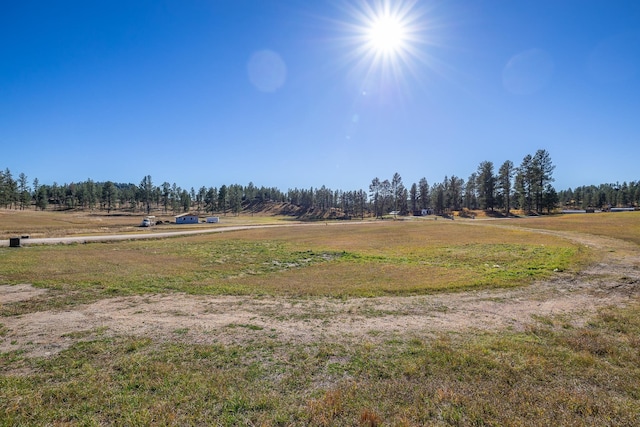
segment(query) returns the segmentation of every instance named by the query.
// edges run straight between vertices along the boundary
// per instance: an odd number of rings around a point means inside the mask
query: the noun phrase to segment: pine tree
[[[545,204],[544,201],[544,194],[550,186],[550,183],[554,181],[552,174],[555,167],[552,163],[550,155],[545,149],[539,149],[535,154],[532,161],[534,181],[534,190],[536,206],[536,212],[541,213]]]
[[[418,188],[416,183],[412,183],[409,193],[410,203],[411,207],[411,211],[414,212],[418,209]]]
[[[370,190],[369,196],[373,203],[374,209],[374,214],[376,218],[380,216],[379,214],[380,196],[380,186],[381,184],[379,178],[374,178],[369,186],[369,192]]]
[[[478,171],[477,184],[480,206],[481,209],[488,210],[488,209],[493,210],[495,203],[495,185],[494,166],[492,162],[488,161],[484,161],[479,164]]]
[[[512,189],[512,183],[513,177],[515,173],[515,169],[512,161],[506,160],[501,166],[498,173],[498,184],[503,201],[503,206],[506,212],[506,216],[509,217],[510,213],[510,205]]]
[[[23,210],[27,204],[29,204],[31,199],[27,176],[24,173],[20,173],[18,180],[18,188],[20,205],[20,209]]]
[[[425,177],[424,177],[419,180],[418,186],[418,190],[419,194],[418,195],[419,205],[420,209],[426,209],[429,207],[430,203],[429,189],[429,185]]]
[[[152,198],[153,192],[153,185],[151,176],[147,174],[143,179],[140,184],[140,188],[142,200],[145,204],[146,208],[146,213],[149,214],[150,212],[150,206]]]

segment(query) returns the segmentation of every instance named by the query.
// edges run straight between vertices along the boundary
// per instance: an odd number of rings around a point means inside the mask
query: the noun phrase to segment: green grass
[[[76,342],[70,348],[46,358],[32,357],[20,350],[0,352],[0,426],[33,425],[408,426],[440,425],[457,426],[640,425],[640,302],[631,296],[629,306],[606,308],[574,324],[564,316],[535,316],[526,330],[493,332],[453,331],[439,333],[372,330],[358,338],[323,336],[312,342],[281,340],[270,328],[247,322],[226,324],[225,332],[244,344],[218,343],[214,332],[206,345],[189,343],[193,330],[179,326],[162,339],[110,335],[105,328],[67,333],[62,337]],[[587,249],[564,240],[523,230],[472,226],[461,221],[403,222],[389,221],[361,226],[351,225],[280,228],[137,242],[0,249],[0,283],[33,283],[51,290],[31,300],[1,305],[1,315],[14,316],[49,309],[66,309],[71,305],[113,296],[162,293],[273,295],[295,305],[296,298],[426,294],[439,291],[519,286],[561,271],[573,272],[597,258],[597,248]],[[601,234],[636,239],[635,217],[629,216],[629,234],[619,232],[610,217],[596,215],[573,219],[541,218],[536,226],[575,231],[587,226]],[[308,318],[332,315],[274,310],[265,316]],[[354,315],[370,318],[392,314],[369,307],[365,300]],[[13,331],[0,322],[0,342],[11,345]],[[508,221],[530,227],[529,220]]]
[[[394,223],[334,226],[288,227],[156,240],[52,246],[32,246],[19,249],[0,247],[0,283],[29,283],[52,290],[47,294],[35,299],[2,307],[2,314],[16,314],[32,310],[39,305],[60,308],[67,304],[81,303],[105,297],[152,293],[177,292],[204,294],[317,296],[337,297],[421,294],[445,290],[519,286],[564,270],[575,269],[591,257],[587,249],[560,239],[519,230],[496,230],[443,222]]]
[[[640,306],[634,305],[626,309],[612,308],[601,311],[582,328],[559,327],[561,319],[535,323],[525,332],[443,334],[435,338],[400,335],[377,337],[377,341],[340,344],[327,340],[305,344],[275,342],[266,336],[244,346],[184,344],[123,337],[82,342],[50,359],[27,359],[11,352],[0,355],[4,373],[0,378],[0,417],[2,425],[195,425],[334,426],[382,425],[403,426],[440,425],[466,426],[489,425],[639,425],[640,417]]]

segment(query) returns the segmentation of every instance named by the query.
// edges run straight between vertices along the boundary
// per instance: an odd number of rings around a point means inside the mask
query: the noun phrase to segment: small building
[[[199,223],[199,218],[197,214],[189,213],[179,215],[175,216],[176,225],[177,224],[195,224]]]
[[[612,208],[611,207],[610,212],[628,212],[633,211],[636,209],[632,207],[627,207],[625,208]]]
[[[413,212],[413,216],[425,216],[433,214],[431,209],[421,209],[419,210],[414,210]]]
[[[218,223],[219,221],[219,217],[215,216],[210,216],[212,217],[207,217],[206,220],[207,223]]]

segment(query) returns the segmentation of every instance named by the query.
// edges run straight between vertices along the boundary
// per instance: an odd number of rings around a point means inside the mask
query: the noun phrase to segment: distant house
[[[420,210],[414,210],[413,212],[413,216],[425,216],[433,214],[431,209],[422,209]]]
[[[187,213],[175,216],[176,225],[177,224],[196,224],[199,222],[199,218],[197,214]]]
[[[207,223],[218,223],[219,221],[219,217],[215,216],[211,216],[213,217],[207,217],[206,220]]]

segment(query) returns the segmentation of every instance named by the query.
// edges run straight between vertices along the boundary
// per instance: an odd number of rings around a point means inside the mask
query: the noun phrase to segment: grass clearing
[[[518,230],[496,232],[487,228],[460,224],[428,222],[387,222],[378,224],[270,228],[157,240],[49,246],[32,246],[19,249],[0,247],[0,281],[4,283],[30,283],[53,290],[42,297],[3,308],[3,314],[14,314],[31,309],[40,301],[54,307],[85,302],[105,297],[170,292],[201,294],[320,296],[340,297],[421,294],[435,291],[517,286],[578,266],[590,258],[588,250],[561,239]]]
[[[139,227],[145,213],[116,212],[109,214],[97,211],[95,213],[71,210],[67,211],[45,211],[0,209],[0,239],[4,240],[25,235],[35,238],[133,233],[150,233],[154,231],[172,231],[202,228],[211,228],[212,224],[176,225],[174,216],[169,213],[153,212],[157,220],[164,222],[149,229]],[[238,216],[233,215],[221,216],[221,222],[214,227],[222,227],[240,225],[260,225],[279,224],[295,222],[291,218],[279,216],[256,216],[243,214]]]
[[[25,211],[0,209],[0,239],[7,239],[11,237],[26,235],[33,237],[56,237],[72,235],[96,234],[138,231],[143,215],[115,214],[94,214],[87,212],[77,212],[73,211],[65,212],[23,210]]]
[[[511,225],[551,230],[580,232],[603,236],[612,237],[631,242],[640,245],[640,211],[634,211],[632,212],[616,212],[585,214],[568,214],[546,217],[524,218],[508,222]]]
[[[0,413],[6,425],[42,424],[101,425],[188,425],[192,424],[292,426],[373,425],[417,426],[422,425],[638,425],[640,419],[640,320],[638,306],[600,311],[585,327],[567,329],[537,322],[523,333],[471,334],[445,334],[435,337],[391,335],[371,336],[372,341],[343,345],[325,341],[304,345],[274,341],[264,334],[249,345],[194,345],[124,337],[81,342],[51,359],[34,360],[7,353],[0,355],[4,371],[19,367],[28,374],[0,376]]]
[[[253,230],[157,240],[10,249],[0,248],[0,283],[34,283],[50,291],[1,306],[0,341],[7,350],[0,352],[0,425],[177,425],[350,426],[611,425],[632,426],[640,424],[640,306],[634,270],[625,271],[629,280],[609,284],[603,275],[603,287],[579,295],[601,298],[608,290],[624,288],[627,306],[612,306],[582,315],[564,313],[533,315],[522,329],[428,329],[431,316],[417,317],[417,313],[451,313],[479,320],[480,311],[463,312],[450,301],[462,301],[468,289],[501,288],[499,300],[525,295],[508,289],[559,273],[576,281],[586,280],[583,275],[571,275],[589,263],[614,255],[552,236],[511,227],[476,226],[464,221],[383,221],[362,226],[345,224]],[[149,309],[134,301],[169,298],[177,320],[166,334],[117,334],[100,323],[94,328],[81,323],[78,330],[58,334],[73,344],[47,357],[30,357],[14,336],[13,321],[49,309],[62,316],[74,305],[92,301],[123,301],[131,311]],[[240,295],[221,313],[222,325],[199,330],[198,320],[176,300],[197,299],[202,314],[212,299],[201,295]],[[387,319],[396,315],[399,327],[372,327],[359,334],[323,334],[322,323],[347,312],[344,322],[359,327],[358,319]],[[284,333],[277,322],[279,318],[297,319],[320,331],[310,340],[297,340]],[[604,236],[611,225],[607,217],[585,215]],[[381,301],[407,300],[403,304],[384,306],[374,304],[367,296],[382,296]],[[263,312],[244,308],[267,294]],[[570,230],[579,225],[556,225],[550,217],[541,219],[555,224],[548,229]],[[564,298],[578,297],[579,287],[568,287]],[[225,314],[244,310],[245,316],[228,321]],[[528,219],[507,221],[532,228]],[[560,293],[539,302],[556,302]],[[459,299],[443,299],[452,290]],[[478,292],[489,301],[495,293]],[[410,319],[419,325],[402,329]],[[314,307],[330,300],[334,306]],[[242,339],[224,341],[230,334]],[[633,230],[624,240],[636,238]]]

